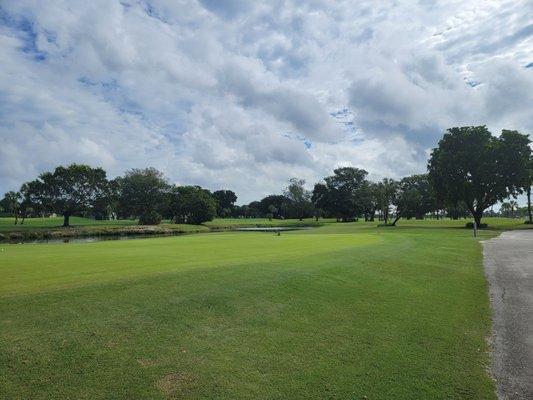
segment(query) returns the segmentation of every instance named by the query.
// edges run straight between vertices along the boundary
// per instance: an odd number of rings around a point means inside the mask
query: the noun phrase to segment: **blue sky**
[[[290,177],[305,178],[310,186],[339,166],[351,165],[367,169],[371,178],[398,177],[424,171],[428,154],[448,126],[486,124],[496,134],[503,128],[533,132],[533,4],[529,1],[327,1],[323,0],[251,2],[242,0],[58,1],[3,0],[0,9],[0,192],[18,188],[21,182],[63,163],[80,162],[103,167],[114,177],[133,167],[153,166],[164,171],[171,181],[181,184],[198,184],[212,189],[231,188],[243,203],[270,193],[279,193]]]

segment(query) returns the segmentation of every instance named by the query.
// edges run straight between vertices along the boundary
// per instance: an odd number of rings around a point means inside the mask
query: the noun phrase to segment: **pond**
[[[43,238],[20,238],[2,241],[0,241],[0,244],[28,244],[51,243],[89,243],[101,241],[120,240],[127,240],[142,239],[157,238],[173,236],[180,236],[186,234],[182,232],[178,232],[174,233],[145,234],[99,235],[77,236],[67,237]],[[315,228],[311,227],[243,227],[231,230],[231,231],[248,232],[271,232],[276,233],[286,231],[307,230]]]
[[[32,238],[25,238],[8,240],[0,242],[0,244],[29,244],[52,243],[89,243],[102,241],[121,240],[146,239],[151,238],[156,238],[174,236],[180,236],[185,233],[165,233],[163,234],[141,234],[119,235],[98,235],[90,236],[72,237],[50,238],[40,238],[36,239]]]

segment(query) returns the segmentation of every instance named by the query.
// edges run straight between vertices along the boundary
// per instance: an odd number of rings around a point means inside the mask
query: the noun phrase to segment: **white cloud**
[[[445,128],[465,124],[486,124],[495,131],[504,128],[532,132],[533,68],[526,68],[533,60],[532,25],[528,17],[533,10],[530,1],[439,1],[361,2],[323,0],[254,2],[237,0],[215,1],[170,0],[74,1],[6,0],[0,6],[0,192],[12,189],[41,172],[72,161],[104,166],[113,177],[132,167],[154,166],[163,170],[173,181],[235,190],[243,203],[269,193],[280,192],[289,177],[298,175],[312,184],[342,164],[364,167],[375,180],[384,176],[398,177],[424,170],[428,149],[434,146]],[[347,109],[335,117],[329,115]]]

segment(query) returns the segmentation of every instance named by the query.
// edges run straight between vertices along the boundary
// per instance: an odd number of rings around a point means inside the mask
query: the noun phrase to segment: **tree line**
[[[15,216],[15,225],[19,220],[22,225],[26,217],[58,214],[63,216],[63,226],[70,226],[70,217],[75,215],[90,217],[97,219],[137,219],[141,225],[155,225],[166,219],[179,223],[198,224],[212,220],[216,215],[226,216],[234,206],[237,196],[231,190],[220,190],[212,192],[199,186],[179,186],[169,183],[163,173],[153,168],[133,169],[114,179],[108,180],[105,171],[101,168],[93,168],[87,165],[73,164],[66,167],[59,166],[52,172],[42,173],[37,179],[23,184],[18,192],[7,192],[0,204],[5,213]]]
[[[313,190],[306,190],[304,179],[291,178],[283,193],[270,195],[245,205],[236,206],[237,196],[233,191],[225,189],[212,192],[199,186],[179,186],[170,183],[161,172],[153,168],[133,169],[114,179],[108,180],[104,169],[76,164],[58,167],[52,172],[42,173],[37,179],[23,184],[18,192],[8,192],[0,203],[4,212],[15,216],[15,223],[29,216],[60,214],[64,219],[64,226],[68,226],[71,215],[84,215],[99,219],[130,218],[138,219],[140,224],[158,224],[163,218],[177,223],[200,224],[216,217],[254,218],[261,217],[272,219],[320,217],[331,217],[341,221],[353,221],[363,217],[367,221],[378,220],[394,226],[400,218],[421,219],[430,216],[438,218],[444,215],[454,219],[471,216],[480,227],[481,218],[492,205],[525,192],[528,200],[527,215],[531,224],[531,187],[533,183],[533,165],[529,137],[516,131],[503,130],[498,138],[493,136],[485,126],[450,128],[430,154],[427,173],[408,176],[398,180],[385,178],[378,182],[368,181],[368,171],[353,167],[336,168],[332,174],[314,185]],[[517,205],[512,200],[502,205],[502,212],[508,212],[508,204]]]

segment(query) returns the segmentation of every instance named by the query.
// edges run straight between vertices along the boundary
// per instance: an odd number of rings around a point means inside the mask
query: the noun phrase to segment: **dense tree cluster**
[[[179,223],[199,224],[211,220],[216,216],[217,208],[222,209],[227,213],[232,213],[237,196],[229,190],[222,191],[225,195],[221,208],[217,195],[197,186],[179,186],[170,184],[161,172],[153,168],[133,169],[112,180],[106,179],[106,172],[100,168],[92,168],[86,165],[73,164],[67,167],[59,166],[52,172],[44,172],[36,180],[22,184],[20,192],[7,192],[0,205],[5,214],[15,215],[15,223],[23,223],[26,216],[41,216],[53,214],[63,215],[65,226],[69,226],[69,218],[73,215],[89,216],[98,219],[138,219],[140,224],[158,224],[164,218]]]
[[[0,202],[0,212],[15,216],[15,223],[23,223],[27,216],[58,214],[64,216],[64,225],[69,226],[69,217],[73,215],[91,216],[98,219],[120,218],[138,219],[140,224],[158,224],[163,218],[177,223],[200,224],[218,217],[285,219],[289,218],[330,217],[344,222],[358,220],[372,221],[376,218],[386,224],[395,225],[400,218],[448,217],[456,219],[472,215],[479,226],[482,215],[494,212],[486,210],[496,203],[523,193],[527,193],[528,207],[521,210],[513,199],[502,204],[500,215],[511,216],[527,215],[531,222],[531,187],[533,183],[533,164],[529,136],[504,129],[499,137],[493,136],[485,126],[450,128],[430,155],[427,174],[416,174],[397,180],[385,178],[378,182],[369,181],[367,170],[351,167],[337,168],[309,191],[303,179],[291,178],[282,194],[273,194],[245,205],[236,206],[237,196],[232,190],[219,190],[212,192],[198,186],[178,186],[170,183],[161,172],[153,168],[133,169],[114,179],[108,180],[104,169],[75,164],[66,167],[60,166],[52,172],[45,172],[33,181],[24,183],[18,192],[8,192]]]

